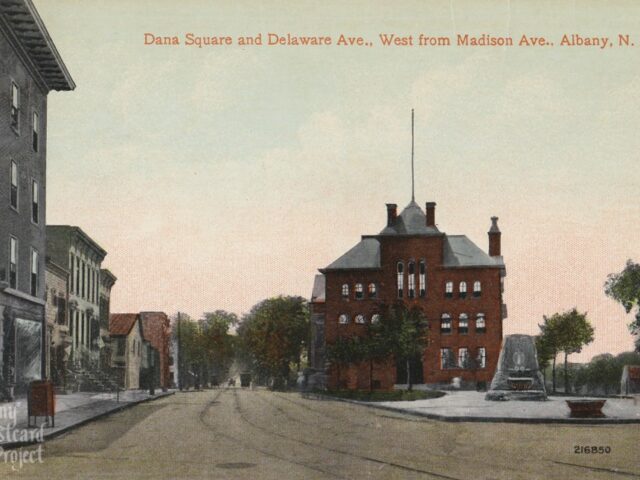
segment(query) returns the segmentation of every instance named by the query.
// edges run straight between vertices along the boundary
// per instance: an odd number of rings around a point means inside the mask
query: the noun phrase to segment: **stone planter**
[[[600,418],[605,417],[602,410],[606,400],[600,400],[581,399],[577,400],[565,400],[570,409],[570,418]]]

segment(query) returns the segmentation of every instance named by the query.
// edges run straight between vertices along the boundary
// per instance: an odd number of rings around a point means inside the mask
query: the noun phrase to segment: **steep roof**
[[[122,335],[124,336],[128,335],[134,326],[136,322],[139,318],[139,315],[135,313],[122,313],[118,314],[111,314],[109,318],[109,332],[111,336],[118,336]]]
[[[325,301],[325,294],[326,280],[324,274],[316,274],[314,279],[314,283],[311,298],[311,302],[321,303]]]
[[[393,224],[384,228],[379,235],[437,235],[441,234],[436,226],[426,226],[426,216],[421,207],[415,201],[411,201],[398,216]]]
[[[328,266],[324,270],[360,269],[365,269],[380,268],[380,245],[377,239],[368,237],[363,239],[351,249]]]
[[[502,256],[491,257],[464,235],[445,235],[445,240],[443,246],[443,267],[475,267],[479,266],[488,267],[504,267],[504,261]]]

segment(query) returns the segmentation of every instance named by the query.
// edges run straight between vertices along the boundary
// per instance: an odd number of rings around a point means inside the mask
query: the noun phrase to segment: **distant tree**
[[[243,351],[250,356],[257,371],[266,373],[272,380],[272,388],[282,388],[287,384],[292,362],[299,369],[303,352],[307,347],[310,331],[309,312],[306,300],[301,297],[280,296],[264,300],[255,305],[248,314],[244,316],[238,329],[238,334],[243,345]]]
[[[575,307],[573,309],[558,315],[558,321],[556,334],[557,346],[560,351],[564,353],[564,380],[565,392],[569,394],[568,355],[580,352],[583,346],[592,342],[594,338],[594,330],[587,318],[585,313],[579,313]]]
[[[555,354],[557,354],[557,352],[551,344],[551,339],[547,336],[541,334],[535,337],[535,341],[537,354],[538,364],[540,369],[543,373],[545,384],[546,382],[546,369],[550,366],[552,359],[555,360]],[[555,361],[554,362],[554,369],[555,367]]]
[[[634,263],[630,258],[622,272],[609,275],[604,286],[606,295],[614,299],[623,306],[627,314],[631,312],[635,307],[635,318],[628,326],[630,331],[635,337],[635,345],[636,351],[640,352],[640,264]]]
[[[206,377],[210,380],[212,375],[215,375],[220,382],[228,373],[230,367],[234,359],[236,337],[230,333],[231,328],[237,325],[238,321],[237,315],[223,310],[215,310],[217,311],[204,313],[203,318],[200,322],[202,327],[203,343],[207,358],[207,371],[209,375]]]
[[[541,349],[538,353],[538,358],[540,362],[542,357],[542,364],[548,364],[550,360],[552,364],[552,390],[554,394],[556,391],[556,364],[557,356],[560,351],[560,348],[558,338],[558,331],[559,315],[557,314],[550,317],[543,316],[543,324],[539,324],[540,332],[536,340],[536,346]]]

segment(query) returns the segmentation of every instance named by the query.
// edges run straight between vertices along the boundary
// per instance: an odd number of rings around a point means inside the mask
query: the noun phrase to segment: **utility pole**
[[[179,311],[177,321],[178,325],[177,346],[177,357],[178,379],[178,386],[180,391],[184,390],[183,389],[182,375],[181,360],[182,355],[181,354],[181,314]]]

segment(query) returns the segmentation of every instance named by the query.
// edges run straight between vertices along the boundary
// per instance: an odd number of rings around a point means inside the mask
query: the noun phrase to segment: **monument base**
[[[490,390],[485,396],[485,400],[494,401],[507,401],[511,400],[532,401],[543,401],[547,400],[546,392],[538,390]]]

